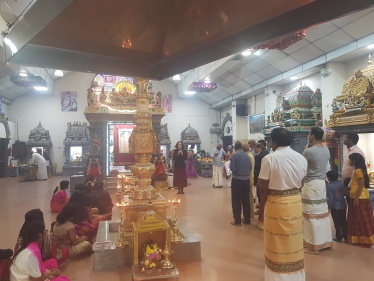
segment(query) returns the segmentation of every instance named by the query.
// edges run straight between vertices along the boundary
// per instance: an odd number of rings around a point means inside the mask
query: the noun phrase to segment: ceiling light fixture
[[[366,47],[369,49],[374,49],[374,44],[371,44]]]
[[[248,56],[252,54],[251,50],[248,49],[244,51],[241,53],[243,56]]]
[[[293,76],[289,78],[292,80],[293,80],[293,81],[298,79],[297,76]]]
[[[19,76],[25,77],[29,75],[25,72],[21,72],[20,71]]]
[[[48,87],[44,86],[34,86],[34,89],[38,91],[47,91],[48,89]]]
[[[197,93],[194,91],[185,91],[185,93],[183,94],[188,95],[193,95]]]
[[[204,79],[204,83],[210,83],[211,81],[209,77],[209,76]]]
[[[172,79],[174,80],[172,81],[180,81],[181,79],[179,74],[175,75],[174,75]]]
[[[64,75],[64,74],[62,70],[55,70],[54,75],[56,77],[63,77]]]

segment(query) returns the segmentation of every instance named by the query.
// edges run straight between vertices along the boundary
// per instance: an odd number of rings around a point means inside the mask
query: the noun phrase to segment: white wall
[[[3,112],[6,116],[7,118],[8,116],[8,110],[9,106],[3,103],[2,104],[2,114]]]
[[[162,118],[161,122],[168,125],[169,135],[174,148],[175,143],[181,139],[181,133],[189,124],[198,132],[202,142],[200,148],[209,151],[215,147],[215,145],[220,138],[218,134],[210,134],[210,129],[213,123],[221,124],[219,118],[219,112],[215,110],[212,110],[208,104],[200,100],[196,96],[186,99],[179,99],[177,96],[176,86],[171,82],[167,80],[161,81],[152,81],[154,91],[156,92],[160,91],[164,94],[172,94],[172,113],[166,113],[166,116]]]
[[[62,167],[64,162],[63,149],[63,144],[67,127],[67,123],[76,121],[87,122],[84,112],[87,105],[86,94],[86,90],[90,87],[94,74],[84,73],[72,73],[56,81],[53,95],[41,95],[25,96],[14,101],[9,107],[8,114],[9,120],[18,122],[19,126],[19,139],[22,141],[27,141],[30,131],[37,126],[40,120],[44,129],[49,130],[53,146],[51,152],[51,157],[53,162],[57,163],[57,171],[62,171]],[[172,106],[172,113],[168,114],[162,119],[162,123],[168,123],[169,133],[173,144],[180,140],[181,133],[189,124],[198,131],[202,142],[201,149],[210,150],[213,146],[212,141],[217,142],[217,135],[210,135],[210,129],[213,123],[219,123],[219,114],[215,110],[211,110],[209,105],[196,98],[188,99],[178,99],[175,86],[172,82],[166,81],[153,81],[153,90],[173,95]],[[76,91],[78,94],[78,112],[61,112],[60,107],[60,91]]]
[[[57,171],[61,172],[64,161],[63,150],[63,144],[67,127],[67,123],[76,121],[87,122],[83,113],[87,105],[86,96],[86,91],[90,85],[94,75],[86,73],[71,73],[55,82],[55,87],[53,95],[28,95],[15,100],[9,108],[9,120],[18,122],[19,139],[22,141],[27,141],[31,130],[37,126],[40,120],[42,125],[50,134],[52,143],[51,156],[52,161],[57,163]],[[78,112],[61,112],[60,107],[60,91],[76,91],[78,94]]]

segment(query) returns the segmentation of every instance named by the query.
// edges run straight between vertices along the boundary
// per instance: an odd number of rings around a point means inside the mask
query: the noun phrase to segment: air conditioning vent
[[[220,134],[221,132],[221,128],[216,127],[214,128],[210,128],[210,133],[213,134]]]

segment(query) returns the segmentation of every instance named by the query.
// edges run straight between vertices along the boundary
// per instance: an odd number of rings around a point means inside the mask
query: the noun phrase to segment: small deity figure
[[[292,118],[297,120],[300,119],[301,116],[297,109],[295,109],[292,114],[291,116]]]
[[[109,93],[111,104],[115,105],[116,103],[116,101],[117,93],[115,88],[112,88],[112,90],[110,94]]]
[[[156,92],[158,93],[154,95],[153,104],[160,105],[161,103],[161,92]]]
[[[335,111],[340,109],[338,106],[336,99],[333,99],[331,106],[332,110]]]
[[[357,101],[357,105],[362,106],[366,105],[365,104],[365,99],[362,95]]]
[[[271,123],[271,116],[269,115],[267,115],[267,124]]]
[[[274,112],[271,112],[271,120],[274,124],[275,120],[275,116]]]
[[[94,138],[92,139],[91,154],[92,155],[96,154],[100,151],[101,141],[99,137],[95,134]]]
[[[355,100],[353,95],[352,92],[350,92],[347,97],[345,101],[345,105],[351,107],[353,107],[355,104]]]
[[[106,99],[107,97],[103,86],[102,89],[102,90],[100,94],[100,102],[101,104],[105,104],[106,103]]]
[[[277,107],[278,108],[282,107],[284,99],[284,97],[282,93],[279,93],[277,99],[276,103]]]
[[[87,90],[87,101],[89,106],[95,103],[96,96],[92,89],[90,88],[88,89]]]

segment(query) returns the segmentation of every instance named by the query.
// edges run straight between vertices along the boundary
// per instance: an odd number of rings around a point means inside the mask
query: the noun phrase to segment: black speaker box
[[[243,104],[238,104],[240,105],[236,105],[236,114],[239,116],[246,116],[246,106]]]

